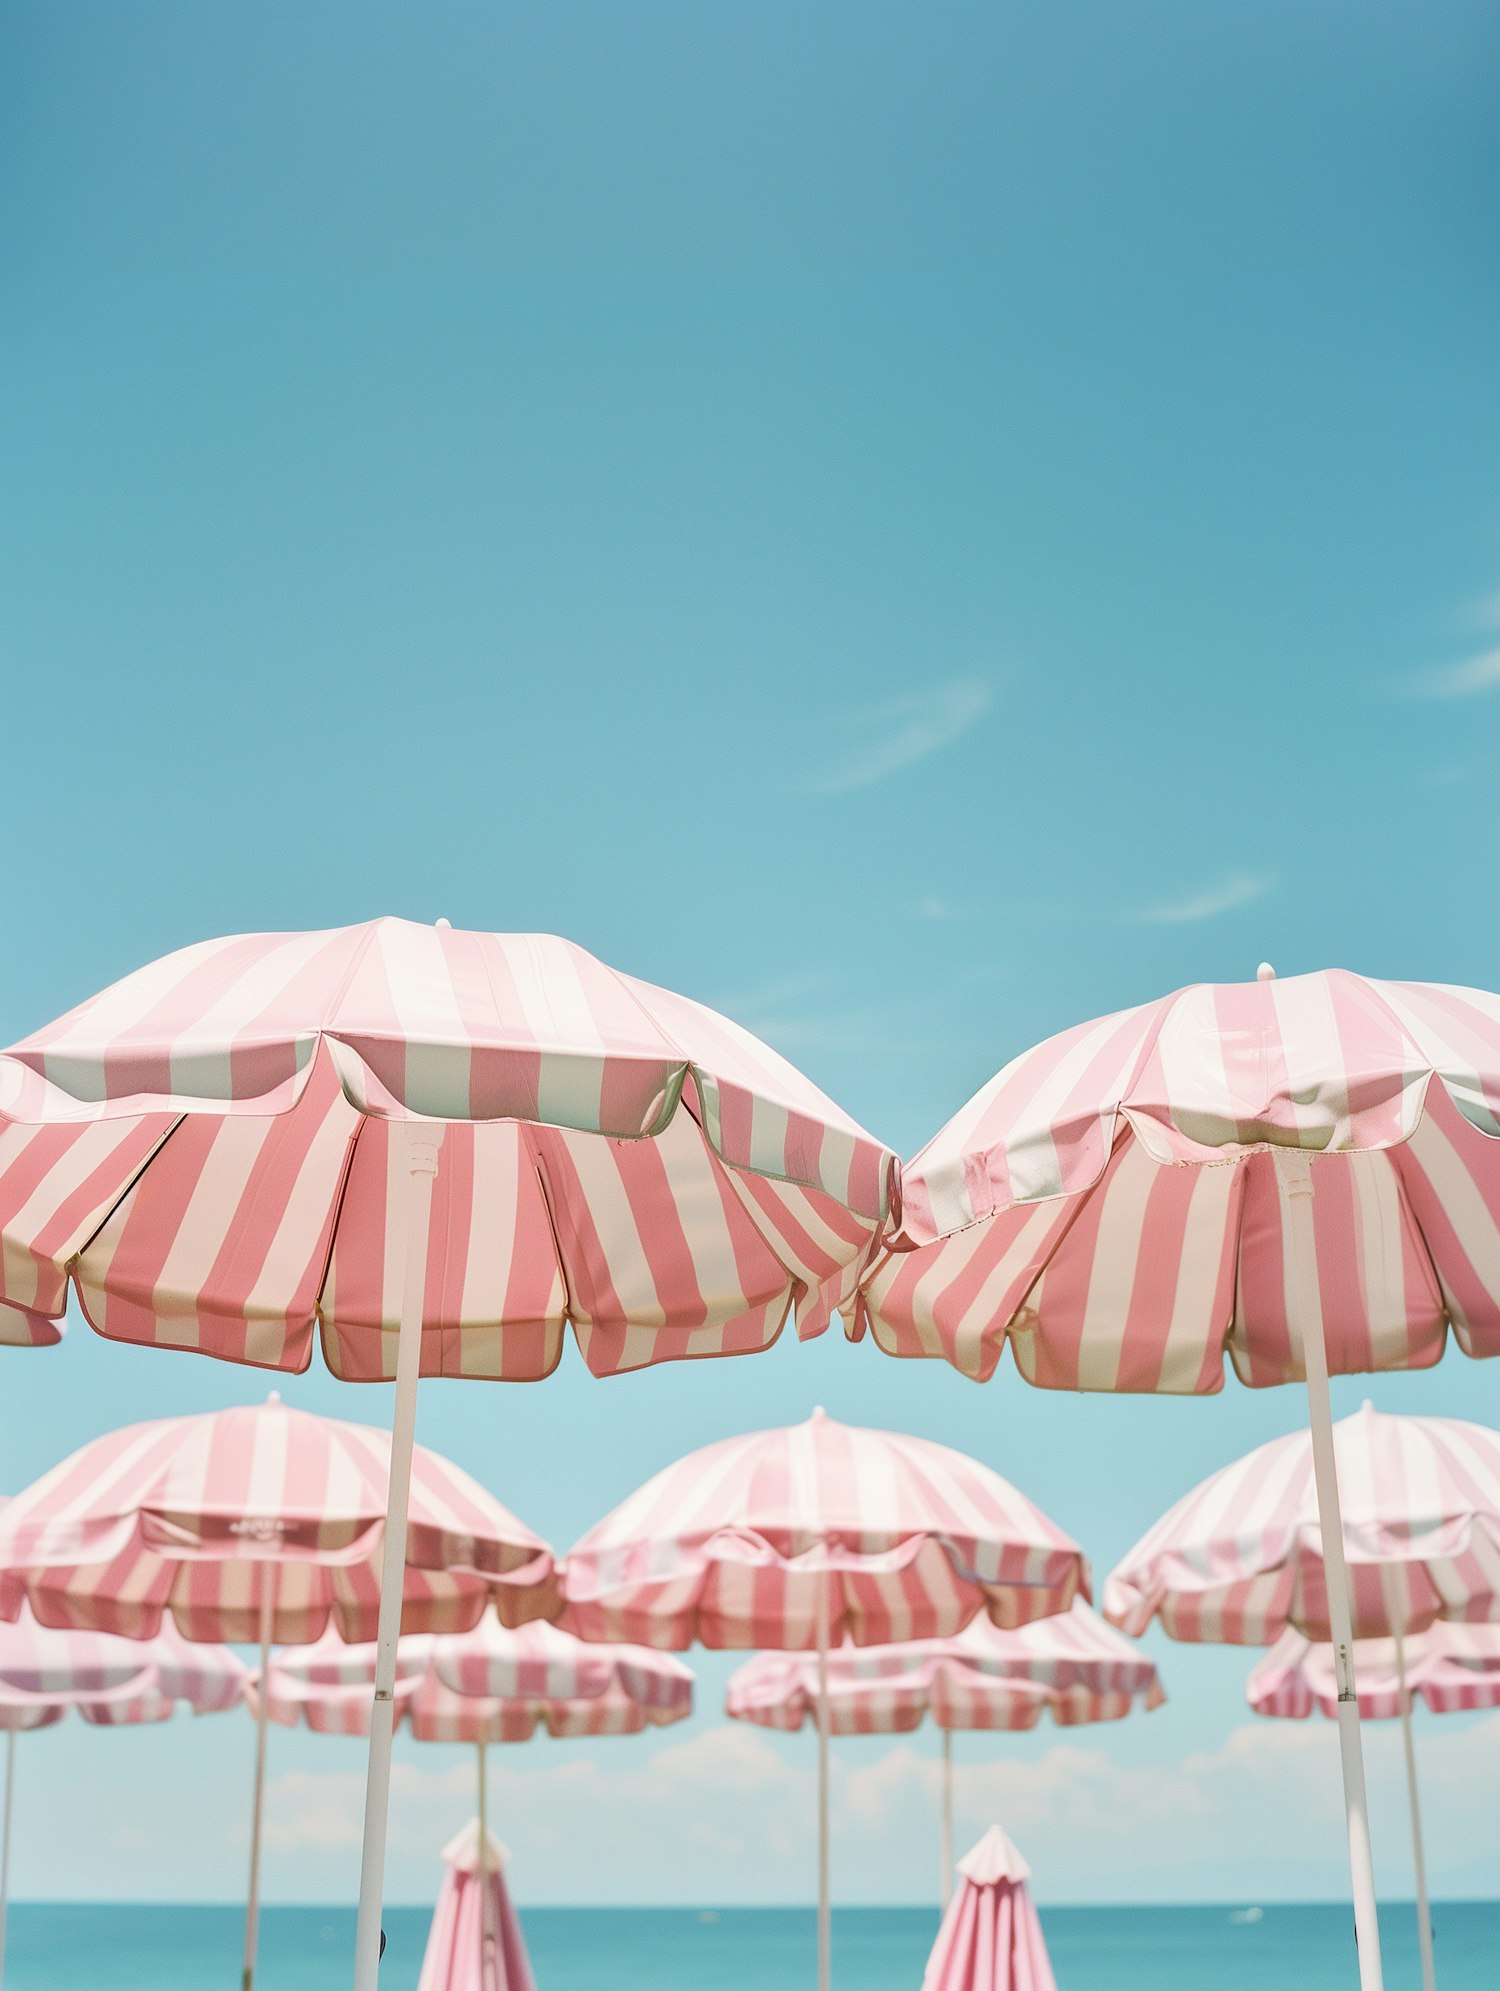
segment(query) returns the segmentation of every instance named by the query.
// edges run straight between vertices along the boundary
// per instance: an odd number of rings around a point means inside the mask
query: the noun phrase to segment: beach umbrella
[[[861,1648],[848,1643],[829,1654],[827,1672],[828,1719],[831,1735],[871,1735],[912,1732],[929,1715],[942,1734],[941,1897],[945,1906],[951,1894],[953,1827],[953,1732],[958,1731],[1018,1732],[1033,1729],[1045,1714],[1062,1727],[1122,1719],[1138,1706],[1151,1712],[1165,1700],[1154,1663],[1077,1598],[1069,1611],[1006,1630],[979,1616],[953,1638]],[[728,1683],[725,1706],[730,1717],[788,1733],[818,1719],[818,1671],[804,1654],[765,1652],[738,1669]]]
[[[318,933],[239,936],[193,946],[141,970],[0,1055],[0,1303],[58,1320],[70,1280],[85,1318],[109,1337],[297,1371],[308,1365],[316,1335],[335,1374],[396,1381],[380,1684],[371,1736],[355,1991],[375,1991],[402,1535],[419,1373],[535,1380],[556,1366],[568,1325],[596,1375],[670,1359],[752,1352],[773,1342],[795,1306],[799,1334],[817,1334],[850,1294],[888,1215],[895,1158],[774,1052],[703,1005],[610,970],[580,948],[547,935],[490,935],[387,919]]]
[[[258,1643],[264,1664],[272,1645],[313,1641],[331,1625],[342,1638],[367,1641],[377,1633],[385,1575],[390,1438],[382,1431],[292,1409],[274,1395],[263,1404],[127,1427],[91,1441],[19,1494],[0,1513],[0,1611],[16,1609],[23,1594],[43,1625],[153,1639],[169,1621],[186,1639]],[[556,1608],[555,1571],[547,1546],[460,1468],[416,1446],[395,1588],[404,1624],[434,1631],[472,1627],[492,1600],[502,1616],[517,1620]],[[266,1730],[263,1712],[258,1721],[243,1983],[252,1984],[257,1943]]]
[[[225,1647],[187,1643],[170,1623],[148,1642],[86,1631],[63,1631],[40,1625],[23,1606],[11,1622],[0,1622],[0,1728],[6,1736],[3,1804],[0,1808],[0,1978],[3,1982],[17,1734],[55,1725],[71,1711],[97,1726],[127,1726],[164,1721],[182,1704],[196,1713],[224,1712],[242,1704],[248,1671]]]
[[[448,1870],[437,1902],[417,1991],[536,1991],[518,1918],[504,1881],[505,1849],[476,1819],[461,1830],[443,1851]]]
[[[922,1991],[1057,1991],[1037,1912],[1027,1887],[1031,1868],[1001,1828],[993,1826],[959,1864],[960,1886],[948,1907],[922,1981]]]
[[[977,1380],[991,1376],[1007,1343],[1024,1378],[1048,1388],[1203,1393],[1222,1388],[1226,1356],[1251,1386],[1306,1380],[1338,1662],[1345,1675],[1339,1724],[1362,1991],[1379,1991],[1381,1977],[1327,1374],[1426,1367],[1441,1358],[1449,1328],[1470,1355],[1500,1353],[1500,998],[1474,990],[1368,980],[1338,970],[1280,980],[1264,965],[1255,984],[1202,985],[1062,1034],[1010,1062],[902,1171],[902,1224],[867,1280],[856,1323],[894,1355],[943,1357]]]
[[[821,1991],[829,1983],[828,1793],[828,1660],[845,1637],[860,1646],[953,1635],[981,1611],[1008,1627],[1066,1610],[1089,1587],[1088,1565],[1077,1545],[1016,1489],[979,1462],[925,1439],[841,1425],[818,1411],[804,1424],[731,1438],[689,1454],[653,1477],[581,1539],[564,1564],[562,1625],[585,1638],[628,1641],[662,1648],[773,1649],[816,1652],[818,1685],[818,1960]]]
[[[1412,1702],[1419,1697],[1435,1713],[1485,1710],[1500,1706],[1500,1625],[1438,1620],[1414,1635],[1356,1641],[1356,1666],[1360,1712],[1364,1720],[1400,1717],[1412,1837],[1419,1944],[1425,1991],[1434,1991],[1435,1967],[1415,1747],[1411,1716]],[[1247,1682],[1247,1700],[1256,1714],[1301,1720],[1316,1711],[1332,1719],[1337,1713],[1338,1684],[1331,1645],[1314,1643],[1289,1628],[1253,1670]]]
[[[634,1734],[686,1718],[693,1710],[693,1674],[666,1653],[628,1646],[589,1645],[543,1622],[507,1629],[488,1616],[466,1634],[404,1637],[399,1643],[394,1701],[397,1725],[404,1721],[418,1741],[473,1743],[477,1748],[479,1836],[488,1837],[486,1759],[488,1744],[528,1741],[540,1730],[560,1739]],[[326,1634],[315,1646],[278,1653],[252,1689],[252,1699],[287,1726],[299,1721],[323,1734],[368,1735],[372,1715],[376,1647],[348,1646]],[[474,1941],[488,1948],[503,1924],[487,1915],[488,1897],[476,1893],[481,1912],[474,1922]],[[433,1941],[440,1926],[451,1936],[455,1921],[440,1905]]]
[[[1358,1413],[1332,1425],[1332,1445],[1343,1503],[1342,1539],[1348,1578],[1345,1594],[1361,1714],[1366,1706],[1359,1641],[1387,1638],[1400,1641],[1441,1621],[1500,1621],[1500,1433],[1458,1420],[1381,1414],[1367,1402]],[[1180,1500],[1111,1573],[1105,1592],[1106,1615],[1138,1636],[1156,1616],[1171,1637],[1200,1642],[1267,1645],[1289,1627],[1311,1640],[1333,1641],[1336,1614],[1325,1564],[1312,1436],[1298,1432],[1260,1447],[1207,1479]],[[1424,1887],[1419,1878],[1418,1915],[1425,1971],[1431,1991],[1431,1942]]]

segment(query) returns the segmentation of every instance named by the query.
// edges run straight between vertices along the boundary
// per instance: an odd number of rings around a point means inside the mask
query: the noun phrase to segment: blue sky
[[[1500,986],[1492,765],[1500,729],[1499,20],[1481,4],[828,5],[183,4],[13,0],[0,27],[0,500],[6,739],[0,1040],[8,1041],[148,958],[211,932],[333,924],[381,913],[565,933],[619,966],[715,1002],[769,1038],[896,1147],[910,1151],[1010,1054],[1053,1029],[1189,981],[1325,966]],[[545,1387],[425,1389],[419,1435],[473,1470],[561,1547],[659,1464],[710,1438],[809,1411],[928,1432],[984,1456],[1083,1540],[1101,1573],[1196,1477],[1302,1417],[1294,1391],[1178,1403],[1046,1397],[1005,1369],[989,1387],[828,1341],[596,1385],[573,1359]],[[1243,1730],[1235,1655],[1161,1646],[1169,1708],[1116,1729],[968,1747],[964,1828],[1007,1818],[1051,1899],[1337,1893],[1342,1876],[1327,1737]],[[702,1717],[669,1741],[511,1751],[502,1788],[521,1898],[807,1899],[812,1878],[807,1745],[730,1733],[716,1715],[726,1664],[705,1662]],[[98,1793],[95,1893],[236,1895],[249,1731],[224,1720],[130,1737],[59,1730],[24,1743],[19,1892],[72,1892],[76,1792]],[[14,1487],[110,1424],[258,1396],[265,1379],[202,1361],[111,1349],[80,1328],[59,1353],[6,1362],[0,1406],[3,1482]],[[845,1899],[926,1895],[929,1742],[843,1750],[834,1884]],[[360,1758],[346,1743],[276,1738],[269,1893],[331,1899],[350,1886]],[[1500,1727],[1452,1723],[1430,1745],[1437,1889],[1492,1891],[1500,1828],[1471,1798],[1482,1750],[1500,1767]],[[437,1849],[468,1801],[463,1759],[406,1747],[392,1892],[430,1899]],[[1500,1372],[1451,1358],[1434,1375],[1343,1386],[1339,1400],[1500,1420]],[[1381,1880],[1408,1891],[1394,1759],[1380,1739]],[[314,1374],[284,1386],[294,1402],[374,1421],[389,1402]],[[1151,1824],[1123,1854],[1109,1828],[1123,1811]]]

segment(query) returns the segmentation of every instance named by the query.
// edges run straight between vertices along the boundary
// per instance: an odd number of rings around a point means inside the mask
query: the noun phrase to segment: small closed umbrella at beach
[[[1382,1414],[1369,1405],[1331,1427],[1343,1505],[1343,1540],[1355,1639],[1389,1639],[1398,1672],[1407,1640],[1440,1622],[1500,1622],[1500,1433],[1460,1420]],[[1265,1444],[1211,1476],[1183,1497],[1110,1572],[1103,1605],[1109,1619],[1138,1637],[1155,1618],[1174,1639],[1221,1644],[1271,1644],[1289,1628],[1316,1642],[1330,1642],[1335,1616],[1324,1559],[1311,1434],[1300,1432]],[[1431,1934],[1424,1885],[1418,1885],[1418,1921],[1426,1984],[1432,1986]],[[1359,1666],[1367,1647],[1361,1642],[1354,1654],[1361,1714],[1367,1706]],[[1342,1683],[1331,1696],[1335,1719],[1344,1703]]]
[[[379,1623],[391,1439],[381,1430],[294,1410],[273,1396],[267,1403],[128,1427],[94,1440],[25,1489],[0,1512],[0,1611],[15,1608],[24,1593],[39,1621],[52,1626],[154,1639],[168,1622],[186,1639],[259,1643],[263,1668],[273,1645],[312,1642],[330,1626],[344,1639],[371,1640]],[[465,1472],[420,1446],[414,1450],[403,1559],[398,1562],[403,1622],[430,1631],[467,1629],[493,1604],[503,1615],[523,1620],[556,1607],[554,1562],[546,1545]],[[257,1943],[266,1731],[263,1711],[258,1721],[243,1985],[252,1984]]]
[[[396,1382],[378,1638],[381,1676],[369,1744],[354,1991],[376,1989],[401,1567],[419,1375],[534,1381],[554,1371],[570,1327],[592,1373],[607,1376],[666,1360],[734,1355],[768,1348],[794,1313],[799,1336],[817,1335],[852,1295],[893,1207],[896,1158],[767,1045],[701,1004],[619,972],[555,935],[479,933],[388,918],[344,928],[211,939],[151,963],[0,1054],[0,1306],[57,1322],[71,1286],[90,1326],[113,1339],[294,1371],[308,1367],[316,1339],[336,1375]]]
[[[1437,1620],[1415,1635],[1359,1641],[1356,1660],[1360,1712],[1363,1720],[1401,1718],[1424,1984],[1431,1991],[1435,1971],[1412,1713],[1413,1702],[1419,1698],[1432,1713],[1472,1712],[1500,1707],[1500,1625]],[[1256,1714],[1285,1719],[1305,1719],[1315,1711],[1332,1719],[1337,1713],[1338,1683],[1331,1645],[1313,1642],[1289,1628],[1251,1672],[1246,1689],[1248,1703]]]
[[[1007,1345],[1024,1379],[1050,1389],[1199,1394],[1222,1390],[1227,1362],[1252,1387],[1305,1381],[1336,1657],[1344,1676],[1338,1728],[1361,1991],[1381,1991],[1382,1975],[1327,1376],[1426,1367],[1441,1359],[1450,1333],[1468,1355],[1500,1355],[1500,997],[1481,990],[1367,978],[1337,970],[1280,979],[1263,963],[1253,983],[1202,984],[1063,1032],[1013,1059],[901,1171],[901,1220],[864,1284],[858,1319],[892,1355],[943,1358],[978,1381],[992,1376]]]
[[[953,1801],[952,1735],[957,1731],[1018,1732],[1033,1729],[1045,1714],[1062,1727],[1122,1719],[1137,1707],[1150,1712],[1165,1702],[1154,1663],[1078,1598],[1069,1611],[1006,1630],[979,1616],[954,1638],[862,1648],[846,1644],[828,1657],[827,1694],[830,1732],[836,1736],[911,1733],[929,1716],[942,1732],[941,1897],[945,1906],[952,1889]],[[765,1652],[737,1670],[727,1686],[725,1708],[730,1717],[788,1733],[818,1719],[817,1667],[803,1654]]]
[[[13,1622],[0,1622],[0,1728],[6,1735],[3,1816],[0,1826],[0,1981],[3,1977],[17,1734],[55,1725],[71,1711],[95,1726],[129,1726],[166,1721],[180,1705],[196,1713],[226,1712],[241,1705],[249,1675],[242,1663],[223,1646],[187,1643],[169,1622],[150,1640],[127,1639],[91,1631],[61,1630],[39,1624],[26,1607],[19,1605]]]
[[[535,1985],[518,1918],[504,1880],[505,1849],[476,1819],[463,1828],[443,1851],[448,1868],[434,1913],[417,1991],[535,1991]]]
[[[1002,1829],[993,1825],[958,1867],[959,1885],[948,1907],[922,1981],[921,1991],[1056,1991],[1056,1984],[1036,1910],[1027,1885],[1031,1868]]]
[[[1089,1587],[1088,1563],[1077,1545],[1019,1491],[978,1461],[926,1439],[839,1424],[819,1410],[805,1423],[725,1440],[688,1455],[654,1476],[579,1541],[564,1564],[562,1624],[587,1639],[622,1639],[662,1648],[775,1649],[816,1653],[818,1716],[818,1974],[821,1991],[830,1983],[828,1852],[828,1660],[845,1637],[858,1646],[954,1636],[980,1612],[1011,1627],[1067,1610]]]

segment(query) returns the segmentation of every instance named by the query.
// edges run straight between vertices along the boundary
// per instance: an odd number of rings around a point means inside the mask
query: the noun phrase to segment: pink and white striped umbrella
[[[0,1624],[0,1730],[20,1732],[56,1724],[71,1710],[93,1725],[118,1726],[165,1721],[179,1704],[198,1714],[227,1711],[242,1704],[250,1674],[236,1656],[221,1646],[188,1643],[167,1623],[153,1640],[132,1640],[89,1631],[60,1631],[41,1625],[24,1609],[14,1622]]]
[[[1360,1640],[1421,1631],[1438,1619],[1500,1621],[1500,1432],[1457,1420],[1383,1414],[1368,1406],[1333,1426],[1351,1589],[1354,1637]],[[1320,1642],[1332,1637],[1310,1437],[1297,1432],[1264,1445],[1207,1479],[1174,1506],[1109,1575],[1104,1594],[1105,1616],[1137,1637],[1156,1616],[1170,1637],[1187,1641],[1269,1645],[1289,1626]]]
[[[839,1424],[819,1411],[803,1424],[728,1439],[691,1453],[647,1482],[579,1541],[564,1564],[562,1625],[586,1639],[618,1639],[658,1647],[811,1649],[819,1645],[820,1607],[826,1607],[825,1642],[866,1645],[952,1635],[984,1609],[999,1624],[1016,1625],[1066,1609],[1089,1584],[1088,1563],[1076,1544],[1010,1484],[981,1463],[929,1440]]]
[[[369,1640],[376,1631],[390,1441],[383,1431],[294,1410],[274,1397],[267,1403],[128,1427],[94,1440],[28,1487],[0,1512],[0,1567],[12,1581],[0,1590],[0,1610],[14,1609],[22,1589],[42,1624],[153,1638],[170,1619],[185,1639],[294,1644],[315,1640],[331,1622],[346,1639]],[[555,1571],[547,1546],[464,1471],[420,1447],[414,1454],[403,1621],[416,1630],[462,1630],[476,1623],[492,1598],[503,1617],[518,1621],[555,1608]]]
[[[1203,985],[1063,1033],[1009,1063],[902,1171],[902,1225],[867,1280],[855,1323],[891,1354],[943,1357],[978,1380],[993,1374],[1007,1340],[1023,1377],[1047,1388],[1206,1393],[1223,1388],[1225,1355],[1254,1387],[1306,1377],[1341,1666],[1350,1666],[1337,1481],[1329,1432],[1328,1373],[1427,1367],[1441,1357],[1449,1328],[1470,1355],[1500,1352],[1500,998],[1477,990],[1368,980],[1338,970],[1279,981],[1264,963],[1254,984]],[[1362,1991],[1382,1991],[1379,1929],[1364,1810],[1362,1754],[1350,1681],[1340,1735]]]
[[[800,1335],[816,1335],[851,1297],[891,1209],[896,1159],[773,1051],[704,1006],[608,969],[582,950],[552,936],[479,934],[388,919],[320,933],[237,936],[187,949],[139,971],[0,1056],[0,1304],[56,1320],[72,1281],[84,1316],[106,1336],[280,1368],[306,1368],[316,1331],[336,1374],[396,1380],[376,1716],[372,1723],[354,1991],[376,1991],[398,1602],[397,1569],[419,1373],[535,1380],[556,1366],[568,1323],[596,1374],[768,1347],[795,1308]]]
[[[1031,1868],[998,1826],[992,1827],[959,1865],[960,1885],[947,1910],[923,1978],[921,1991],[1057,1991],[1037,1912],[1027,1886]]]
[[[1407,1692],[1434,1714],[1473,1714],[1482,1708],[1500,1708],[1500,1625],[1456,1625],[1442,1620],[1403,1642]],[[1298,1631],[1285,1631],[1245,1681],[1245,1696],[1257,1714],[1274,1714],[1283,1720],[1305,1720],[1314,1710],[1333,1719],[1340,1705],[1331,1645],[1314,1645]],[[1400,1683],[1394,1639],[1364,1639],[1355,1666],[1359,1680],[1359,1710],[1366,1720],[1394,1720],[1400,1713]]]
[[[1417,1922],[1424,1991],[1435,1991],[1436,1973],[1412,1716],[1413,1699],[1421,1698],[1432,1713],[1475,1711],[1500,1707],[1500,1625],[1438,1620],[1414,1635],[1365,1640],[1358,1645],[1355,1668],[1359,1711],[1364,1719],[1400,1718],[1411,1824]],[[1256,1714],[1301,1720],[1316,1710],[1337,1719],[1340,1704],[1338,1671],[1332,1646],[1314,1644],[1290,1628],[1254,1669],[1247,1682],[1247,1700]]]
[[[586,1644],[548,1624],[532,1623],[510,1631],[487,1616],[469,1633],[401,1639],[396,1686],[397,1716],[419,1741],[480,1744],[527,1742],[541,1729],[559,1739],[632,1734],[685,1719],[693,1710],[693,1674],[668,1654],[635,1647]],[[301,1720],[320,1734],[368,1735],[373,1697],[375,1647],[347,1646],[327,1636],[313,1646],[275,1655],[269,1670],[271,1719],[289,1725]]]
[[[1476,1624],[1438,1620],[1421,1633],[1406,1638],[1400,1666],[1394,1638],[1361,1641],[1355,1660],[1360,1712],[1364,1719],[1392,1719],[1402,1715],[1402,1667],[1407,1693],[1434,1713],[1474,1712],[1500,1707],[1500,1624]],[[1337,1713],[1337,1685],[1331,1645],[1314,1643],[1290,1628],[1255,1666],[1246,1684],[1247,1701],[1256,1714],[1287,1719],[1304,1719],[1316,1711],[1332,1719]]]
[[[831,1648],[845,1638],[860,1646],[953,1635],[980,1612],[1009,1627],[1066,1610],[1089,1586],[1088,1563],[1075,1543],[1009,1483],[975,1460],[925,1439],[837,1424],[818,1410],[806,1423],[723,1441],[690,1454],[654,1477],[582,1538],[565,1562],[563,1625],[586,1639],[619,1639],[659,1647],[816,1649],[822,1670]],[[831,1982],[828,1854],[827,1697],[819,1725],[819,1857],[818,1966],[821,1991]]]
[[[872,1735],[915,1731],[927,1715],[946,1731],[1020,1731],[1034,1728],[1045,1713],[1062,1726],[1122,1719],[1138,1706],[1152,1711],[1164,1701],[1155,1663],[1078,1599],[1069,1611],[1006,1631],[980,1616],[953,1638],[864,1648],[846,1645],[828,1655],[828,1700],[831,1731],[838,1735]],[[737,1670],[728,1683],[725,1710],[732,1717],[789,1733],[818,1718],[817,1665],[806,1655],[766,1651]]]
[[[992,1375],[1007,1340],[1024,1379],[1044,1387],[1206,1393],[1222,1388],[1226,1352],[1243,1381],[1258,1387],[1303,1375],[1288,1299],[1287,1237],[1273,1151],[1288,1148],[1312,1157],[1312,1202],[1329,1368],[1336,1374],[1425,1367],[1440,1359],[1449,1327],[1467,1354],[1500,1354],[1500,1000],[1482,991],[1367,979],[1336,971],[1250,984],[1202,985],[1062,1033],[1010,1062],[902,1171],[902,1226],[866,1284],[861,1316],[888,1353],[943,1357],[978,1380]]]
[[[135,973],[0,1057],[0,1301],[23,1314],[17,1333],[61,1317],[71,1277],[84,1315],[101,1334],[288,1370],[307,1368],[316,1330],[334,1373],[358,1380],[393,1376],[400,1305],[403,1166],[392,1126],[419,1122],[441,1147],[426,1254],[421,1373],[530,1380],[555,1368],[568,1324],[597,1375],[667,1359],[758,1350],[775,1339],[795,1303],[802,1335],[816,1334],[850,1293],[888,1209],[895,1159],[782,1058],[703,1005],[610,970],[580,948],[550,936],[481,934],[388,919],[326,932],[240,936],[191,947]]]
[[[97,1727],[118,1727],[162,1723],[182,1705],[199,1714],[228,1711],[242,1704],[249,1674],[239,1660],[222,1646],[188,1645],[169,1624],[151,1641],[129,1640],[88,1631],[60,1631],[40,1625],[20,1606],[12,1622],[0,1622],[0,1731],[5,1733],[4,1788],[0,1808],[0,1978],[3,1982],[17,1735],[57,1724],[71,1711]]]
[[[912,1732],[929,1713],[943,1734],[940,1883],[945,1904],[951,1892],[953,1825],[953,1731],[1029,1731],[1046,1712],[1061,1726],[1122,1719],[1138,1705],[1149,1712],[1164,1702],[1155,1664],[1077,1598],[1068,1611],[1005,1631],[979,1616],[953,1638],[860,1648],[847,1644],[827,1656],[825,1693],[816,1661],[804,1654],[765,1652],[738,1669],[728,1684],[725,1706],[729,1716],[790,1733],[817,1719],[824,1703],[828,1730],[836,1736]]]
[[[504,1880],[505,1848],[475,1820],[462,1830],[443,1852],[449,1868],[436,1906],[417,1991],[535,1991],[534,1979],[519,1922]]]

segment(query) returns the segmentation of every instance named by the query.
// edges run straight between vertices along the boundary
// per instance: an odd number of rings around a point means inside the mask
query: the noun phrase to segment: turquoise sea
[[[1271,1905],[1253,1922],[1229,1907],[1053,1908],[1042,1912],[1060,1991],[1238,1991],[1340,1991],[1357,1986],[1347,1908],[1333,1905]],[[815,1982],[814,1919],[811,1909],[548,1909],[522,1911],[539,1991],[778,1991]],[[11,1911],[5,1991],[227,1991],[238,1984],[242,1922],[234,1907],[17,1904]],[[834,1911],[834,1976],[838,1991],[916,1991],[938,1919],[933,1909],[846,1909]],[[273,1906],[263,1921],[260,1991],[345,1991],[352,1947],[352,1911]],[[1500,1902],[1438,1904],[1434,1916],[1441,1991],[1493,1991],[1500,1982]],[[427,1909],[390,1909],[382,1991],[414,1991],[427,1928]],[[1408,1991],[1420,1982],[1411,1908],[1399,1904],[1382,1911],[1389,1991]]]

